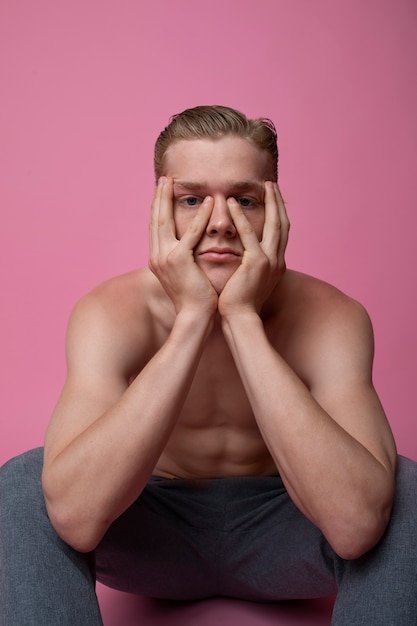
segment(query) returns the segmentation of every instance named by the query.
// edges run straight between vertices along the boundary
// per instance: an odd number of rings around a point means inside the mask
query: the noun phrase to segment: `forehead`
[[[164,162],[164,174],[175,179],[198,180],[255,180],[262,182],[271,178],[271,160],[268,153],[260,149],[248,140],[233,136],[224,136],[217,139],[190,139],[177,141],[170,145],[165,155]]]

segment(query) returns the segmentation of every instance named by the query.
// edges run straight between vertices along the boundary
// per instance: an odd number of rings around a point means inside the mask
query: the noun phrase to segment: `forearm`
[[[304,514],[323,531],[329,541],[340,552],[348,556],[351,545],[352,553],[364,551],[382,534],[388,518],[392,496],[392,470],[336,422],[316,401],[306,386],[271,345],[266,336],[262,322],[257,315],[248,314],[234,317],[223,321],[224,333],[233,355],[261,432],[292,499]]]
[[[49,461],[44,471],[44,489],[50,516],[60,535],[73,545],[78,545],[79,549],[92,549],[107,528],[138,496],[144,487],[175,425],[191,383],[212,323],[211,318],[184,313],[177,317],[169,338],[116,403],[99,417]]]

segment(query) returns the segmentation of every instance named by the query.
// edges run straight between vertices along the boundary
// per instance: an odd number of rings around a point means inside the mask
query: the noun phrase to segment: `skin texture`
[[[111,523],[139,496],[151,473],[171,479],[280,474],[295,505],[321,529],[332,546],[343,558],[357,558],[380,540],[389,519],[393,495],[396,454],[391,432],[372,383],[373,337],[370,320],[362,307],[329,284],[287,269],[284,260],[290,225],[278,186],[270,181],[269,157],[244,139],[226,135],[218,139],[181,140],[171,145],[166,154],[164,175],[158,182],[151,210],[149,267],[106,281],[78,303],[72,313],[67,336],[68,377],[46,434],[43,484],[50,518],[60,536],[78,550],[89,551],[96,546]]]

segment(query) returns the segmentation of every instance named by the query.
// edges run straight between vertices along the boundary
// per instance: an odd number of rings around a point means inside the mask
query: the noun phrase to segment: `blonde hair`
[[[168,125],[160,134],[155,144],[154,157],[154,168],[156,180],[164,173],[164,157],[169,146],[176,141],[200,138],[208,138],[215,139],[227,135],[233,135],[248,140],[261,150],[266,151],[269,155],[271,160],[272,178],[276,183],[278,175],[278,158],[277,133],[273,122],[267,118],[249,119],[239,111],[225,106],[207,105],[194,107],[172,116]]]

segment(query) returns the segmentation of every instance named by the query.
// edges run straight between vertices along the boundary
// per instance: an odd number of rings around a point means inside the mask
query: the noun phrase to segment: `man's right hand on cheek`
[[[174,204],[173,179],[169,177],[160,177],[152,203],[150,227],[150,252],[149,267],[161,284],[173,303],[177,314],[185,310],[205,312],[210,315],[214,315],[217,310],[218,295],[206,276],[197,265],[194,258],[194,251],[204,233],[213,209],[214,198],[207,197],[201,205],[190,225],[180,240],[177,238],[174,217]]]

